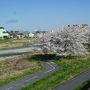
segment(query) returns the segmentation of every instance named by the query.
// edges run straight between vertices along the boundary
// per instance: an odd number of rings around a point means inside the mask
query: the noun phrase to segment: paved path
[[[46,77],[54,72],[56,72],[58,70],[63,69],[58,66],[56,65],[58,64],[56,64],[49,60],[50,61],[44,61],[42,62],[45,67],[45,70],[41,72],[38,72],[36,73],[25,77],[12,82],[7,84],[7,85],[0,87],[0,90],[19,90],[19,89],[24,87],[28,85],[30,85],[39,80],[45,77]],[[4,54],[0,56],[1,57],[5,57],[13,55],[18,55],[19,54],[19,55],[24,53],[8,53],[10,54]]]
[[[5,54],[18,53],[31,52],[36,49],[36,50],[40,49],[40,48],[39,44],[38,46],[32,45],[33,46],[19,48],[8,49],[0,50],[0,55]]]
[[[45,66],[46,69],[44,71],[40,72],[37,73],[23,78],[17,80],[6,85],[2,87],[0,87],[0,90],[19,90],[19,89],[24,87],[28,85],[30,85],[35,82],[45,77],[46,77],[56,71],[60,69],[60,67],[59,67],[54,63],[50,61],[46,61],[48,62],[42,62]]]
[[[53,74],[52,73],[57,71],[58,70],[62,69],[62,68],[57,66],[56,64],[51,61],[45,61],[47,62],[42,62],[44,65],[46,69],[44,71],[36,73],[26,77],[19,79],[8,84],[2,87],[0,87],[0,90],[19,90],[19,89],[24,87],[28,85],[30,85],[35,82],[43,78],[48,76],[49,74]],[[90,69],[88,69],[88,70],[81,73],[75,77],[57,86],[52,89],[53,90],[73,90],[73,88],[75,88],[82,83],[87,80],[90,79]],[[24,53],[25,52],[20,52],[22,53],[13,53],[5,54],[5,53],[1,55],[0,56],[1,57],[5,57],[15,55],[20,55]]]
[[[53,90],[72,90],[77,87],[84,82],[90,79],[90,69],[87,70],[81,73],[75,77],[57,86],[52,89]]]

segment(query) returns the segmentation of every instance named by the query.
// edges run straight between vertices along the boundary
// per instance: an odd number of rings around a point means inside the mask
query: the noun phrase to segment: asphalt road
[[[49,60],[49,61],[44,62],[46,61],[44,61],[42,62],[45,67],[45,70],[41,72],[38,72],[29,76],[22,78],[7,84],[7,85],[0,87],[0,90],[20,90],[20,88],[22,88],[28,85],[30,85],[39,80],[46,77],[51,74],[57,71],[62,69],[63,68],[56,65],[56,64]],[[69,80],[68,80],[61,84],[53,88],[52,90],[72,90],[82,83],[89,79],[90,79],[90,69],[87,70],[81,73],[75,77]],[[25,53],[27,52],[20,52],[22,53],[18,52],[20,53],[8,53],[0,54],[0,57],[4,57],[16,55],[20,55]]]
[[[17,80],[7,84],[4,86],[0,87],[0,90],[20,90],[20,88],[22,88],[28,85],[30,85],[39,80],[46,77],[54,72],[56,72],[58,70],[63,69],[61,68],[56,64],[54,63],[50,60],[47,61],[44,61],[42,62],[45,67],[45,70],[41,72],[38,72],[29,76],[27,76],[23,78]],[[7,52],[6,54],[2,54],[0,57],[4,57],[16,55],[25,54],[23,53],[10,53],[8,54]]]
[[[10,53],[0,54],[0,58],[2,57],[6,58],[4,57],[14,56],[21,55],[26,53],[28,52],[20,52],[18,53]]]
[[[79,85],[88,80],[90,80],[90,69],[87,70],[81,73],[75,77],[69,80],[68,80],[65,82],[61,84],[60,84],[52,89],[53,90],[74,90],[75,87],[76,89]]]
[[[6,49],[0,50],[0,56],[2,56],[4,54],[10,54],[14,53],[14,56],[16,52],[16,54],[20,53],[31,52],[35,50],[36,52],[36,50],[39,51],[42,49],[40,47],[42,46],[37,44],[35,45],[34,45],[26,47],[16,48]]]
[[[50,61],[46,61],[48,62],[42,62],[44,65],[46,69],[44,71],[36,73],[32,75],[19,79],[4,86],[0,87],[0,90],[19,90],[19,89],[24,87],[28,85],[30,85],[39,80],[45,77],[46,77],[56,71],[60,69],[60,67],[59,67],[54,63]]]

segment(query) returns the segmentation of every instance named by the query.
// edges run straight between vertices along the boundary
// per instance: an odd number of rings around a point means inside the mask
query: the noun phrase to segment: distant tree
[[[88,53],[86,49],[83,44],[83,43],[87,43],[88,41],[88,37],[87,37],[85,32],[83,32],[81,27],[73,27],[75,26],[67,27],[66,26],[58,30],[54,31],[50,31],[46,33],[42,34],[39,34],[37,35],[39,40],[43,43],[42,50],[42,51],[46,53],[47,51],[51,51],[57,54],[57,55],[66,56],[72,54],[80,55],[85,54],[86,54]]]

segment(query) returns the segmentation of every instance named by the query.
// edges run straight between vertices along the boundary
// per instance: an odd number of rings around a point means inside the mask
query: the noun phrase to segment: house
[[[28,31],[19,30],[17,31],[10,31],[9,33],[11,38],[25,38],[34,37],[34,34]]]
[[[42,31],[44,30],[40,31],[37,31],[34,33],[35,37],[38,37],[38,35],[42,35],[43,34],[48,33],[48,31]]]
[[[10,38],[22,38],[26,37],[26,35],[25,37],[26,33],[22,31],[10,31],[9,34],[10,34]]]
[[[15,31],[11,31],[9,32],[10,38],[17,38],[17,33]]]
[[[29,35],[29,37],[34,37],[34,34],[30,32]]]
[[[5,29],[6,28],[0,27],[0,39],[4,39],[9,38],[9,35]]]

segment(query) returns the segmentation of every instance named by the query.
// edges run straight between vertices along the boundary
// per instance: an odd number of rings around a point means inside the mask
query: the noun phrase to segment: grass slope
[[[75,76],[81,72],[89,68],[90,68],[90,56],[88,55],[86,56],[81,56],[75,57],[71,56],[73,57],[70,56],[66,58],[61,58],[60,60],[56,60],[55,63],[59,64],[58,65],[63,67],[63,69],[54,73],[51,75],[50,75],[47,77],[43,79],[38,81],[31,85],[21,89],[22,90],[49,90],[55,86],[65,81],[66,80],[67,80],[74,77]],[[44,55],[43,59],[45,57]]]
[[[36,38],[24,38],[20,39],[2,39],[4,40],[0,39],[0,49],[3,49],[16,48],[29,46],[33,44],[38,43],[38,42]]]
[[[0,59],[0,86],[2,86],[17,79],[22,78],[28,75],[32,74],[36,72],[38,72],[44,69],[44,68],[40,60],[38,60],[38,61],[31,58],[33,56],[33,52],[32,54],[30,53],[31,54],[22,55],[18,56],[10,57],[3,59],[5,58]]]

